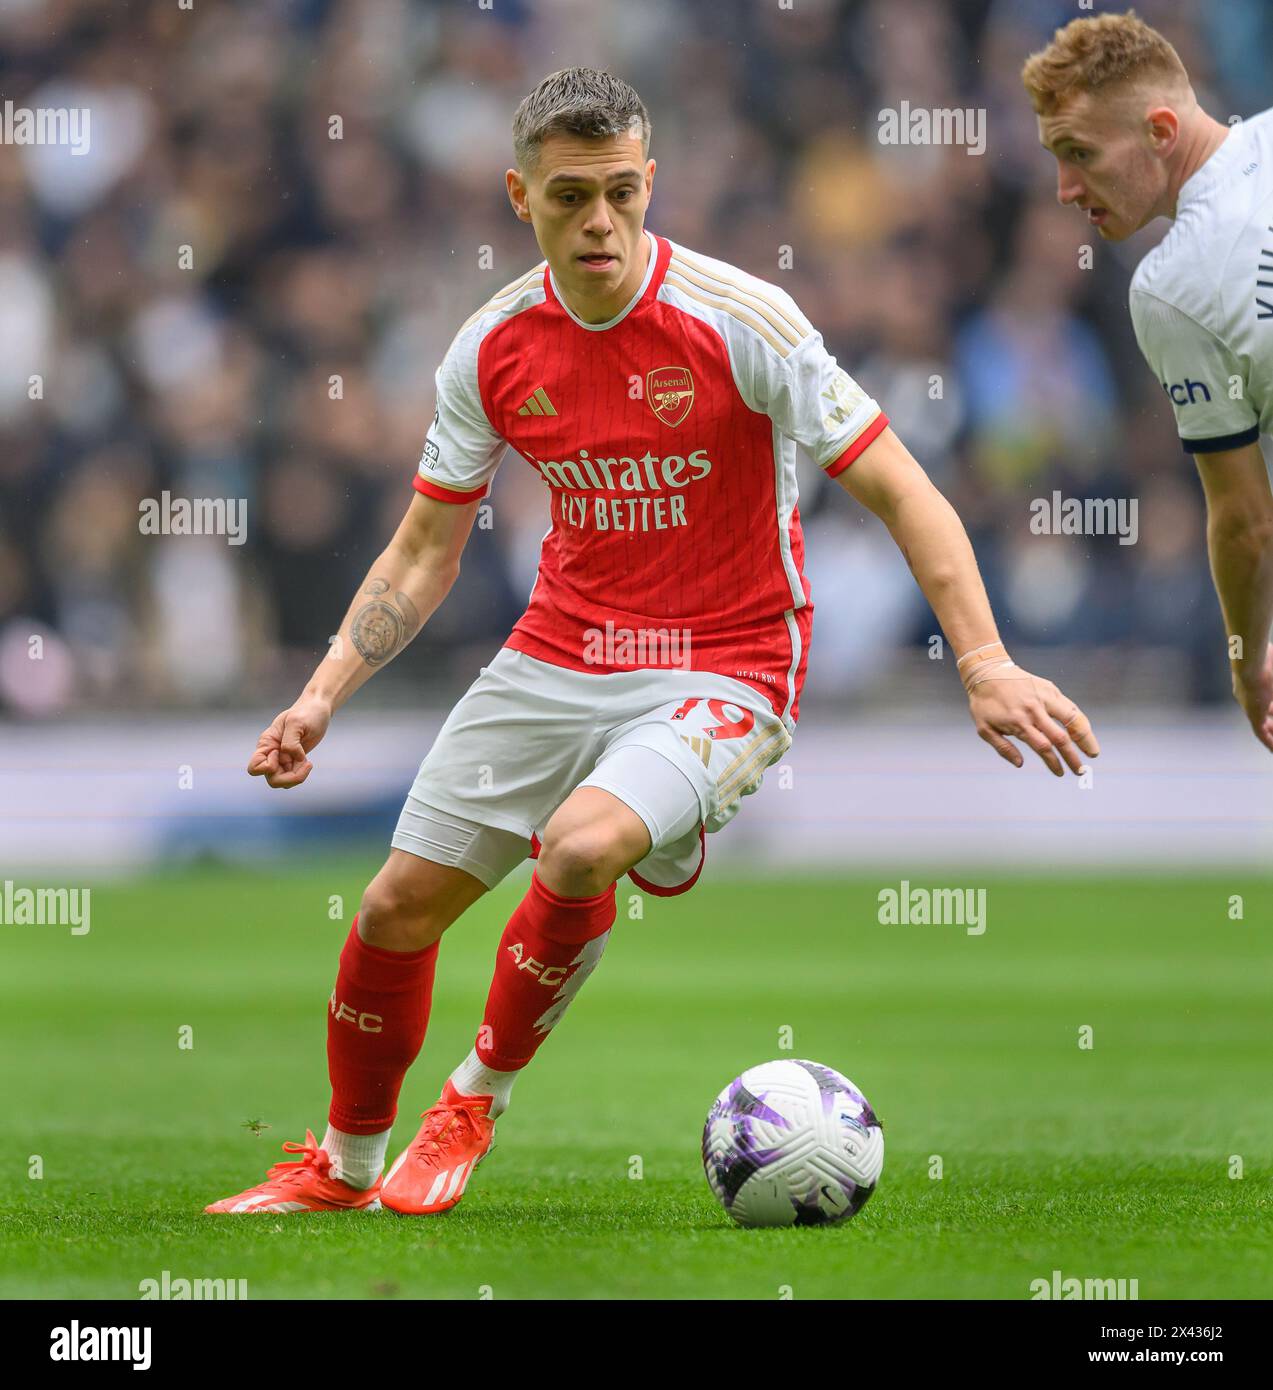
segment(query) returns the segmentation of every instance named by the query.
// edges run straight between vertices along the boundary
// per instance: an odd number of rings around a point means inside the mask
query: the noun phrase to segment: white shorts
[[[714,673],[646,668],[610,674],[573,671],[503,647],[453,709],[419,770],[391,841],[394,847],[462,869],[492,888],[532,851],[552,814],[580,784],[609,790],[640,816],[650,833],[652,850],[630,873],[636,883],[654,893],[680,893],[693,885],[703,864],[705,834],[717,831],[737,813],[741,798],[759,788],[765,768],[788,751],[792,735],[760,692],[740,681]]]

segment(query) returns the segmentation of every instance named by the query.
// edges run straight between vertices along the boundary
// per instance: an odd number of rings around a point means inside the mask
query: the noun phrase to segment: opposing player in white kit
[[[404,1213],[441,1212],[459,1201],[519,1075],[598,961],[615,918],[615,881],[625,873],[653,893],[685,891],[701,871],[706,834],[723,826],[791,743],[812,625],[794,472],[796,442],[889,525],[955,649],[978,734],[1019,767],[1018,736],[1059,776],[1099,750],[1085,717],[1056,687],[1017,668],[1003,650],[962,524],[890,430],[880,408],[843,372],[787,292],[725,263],[684,249],[643,228],[654,176],[647,112],[633,89],[605,72],[573,68],[551,75],[518,108],[507,188],[518,218],[531,223],[546,260],[496,293],[460,328],[437,373],[437,406],[406,517],[352,605],[333,648],[298,701],[264,732],[248,770],[280,788],[299,785],[335,708],[411,639],[450,589],[481,498],[509,445],[551,490],[552,519],[527,613],[446,721],[407,798],[386,864],[367,889],[344,949],[328,1012],[329,1126],[321,1146],[311,1135],[259,1185],[212,1205],[214,1213],[388,1207]],[[383,1182],[380,1177],[402,1079],[424,1040],[438,939],[470,904],[528,855],[539,853],[529,890],[504,931],[478,1039]]]
[[[1273,110],[1228,127],[1202,111],[1177,52],[1163,36],[1130,13],[1073,20],[1024,65],[1023,80],[1038,115],[1040,140],[1058,161],[1058,199],[1083,209],[1104,240],[1120,241],[1161,215],[1175,220],[1169,234],[1140,262],[1130,285],[1130,309],[1139,346],[1172,404],[1183,446],[1194,458],[1207,497],[1209,558],[1228,634],[1233,690],[1258,739],[1273,752],[1273,502],[1263,441],[1273,434]]]

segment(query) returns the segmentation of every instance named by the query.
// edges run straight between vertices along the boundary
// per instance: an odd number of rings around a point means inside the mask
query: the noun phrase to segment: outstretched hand
[[[1241,678],[1235,673],[1233,681],[1233,693],[1248,719],[1257,738],[1269,751],[1273,751],[1273,644],[1266,649],[1264,662],[1252,678]]]
[[[976,663],[961,671],[969,695],[970,711],[979,736],[1018,769],[1025,762],[1020,750],[1008,740],[1016,737],[1033,749],[1056,776],[1064,776],[1062,761],[1077,775],[1084,770],[1082,755],[1099,756],[1099,745],[1087,716],[1054,683],[1027,672],[1011,661],[1001,643],[995,642],[960,657],[960,666],[969,661]]]

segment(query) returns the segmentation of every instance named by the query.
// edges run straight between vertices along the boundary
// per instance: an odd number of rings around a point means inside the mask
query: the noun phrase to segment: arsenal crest
[[[682,367],[664,367],[650,371],[647,375],[647,399],[655,415],[666,425],[674,427],[680,424],[688,414],[694,401],[694,386],[690,370]]]

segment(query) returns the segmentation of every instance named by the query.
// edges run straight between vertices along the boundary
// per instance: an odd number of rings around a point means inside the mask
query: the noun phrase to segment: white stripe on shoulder
[[[778,336],[794,347],[814,332],[813,327],[788,293],[779,287],[721,261],[703,257],[676,246],[669,261],[669,273],[675,270],[679,277],[706,293],[735,303],[763,319]]]
[[[659,293],[666,289],[718,315],[723,315],[749,329],[766,342],[784,360],[793,350],[787,341],[776,334],[766,322],[726,299],[708,295],[680,277],[670,265]]]
[[[545,300],[543,278],[546,260],[501,289],[465,320],[456,334],[457,338],[488,314],[497,314],[503,319]]]

